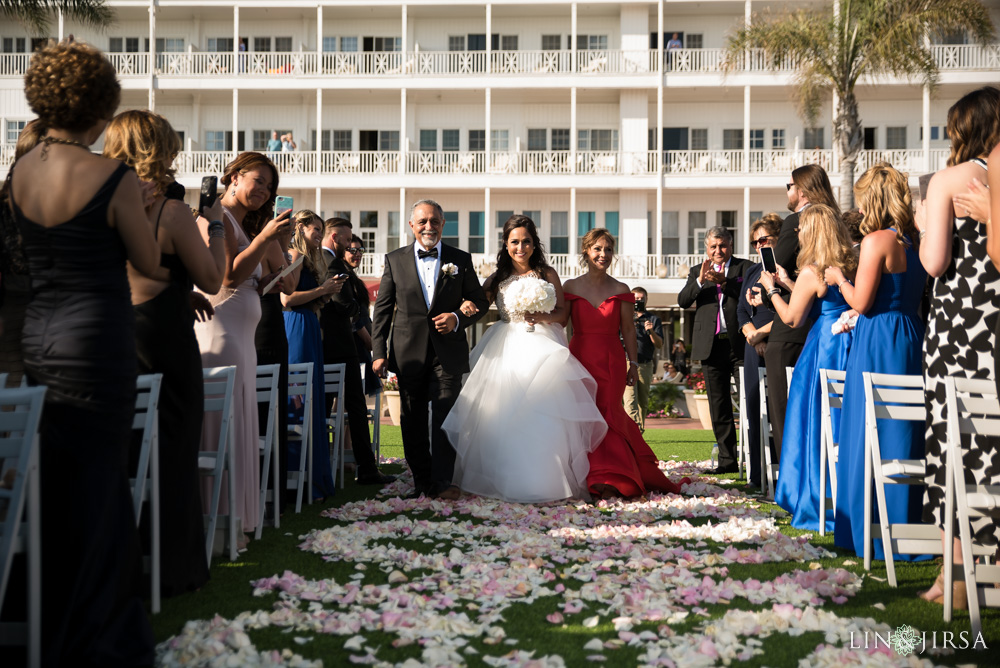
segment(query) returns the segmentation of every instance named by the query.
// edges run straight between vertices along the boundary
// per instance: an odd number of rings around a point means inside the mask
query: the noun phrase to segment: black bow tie
[[[430,258],[438,258],[438,251],[436,247],[429,250],[418,250],[417,253],[419,259]]]

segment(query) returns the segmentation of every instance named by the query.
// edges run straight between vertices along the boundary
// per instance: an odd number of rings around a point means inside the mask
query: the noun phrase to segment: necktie
[[[418,250],[417,253],[419,259],[430,258],[438,258],[438,252],[437,248],[433,248],[430,250]]]
[[[718,304],[717,319],[715,334],[717,335],[721,333],[721,316],[722,308],[721,304],[722,288],[721,284],[717,284],[717,300]],[[714,267],[717,272],[722,272],[722,267]]]

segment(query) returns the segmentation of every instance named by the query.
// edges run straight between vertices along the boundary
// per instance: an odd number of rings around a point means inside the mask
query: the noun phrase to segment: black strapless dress
[[[271,477],[278,475],[279,500],[277,500],[279,512],[283,512],[286,493],[284,491],[286,486],[288,466],[287,430],[288,422],[288,343],[285,330],[282,306],[279,293],[271,293],[261,296],[261,317],[255,333],[255,343],[258,365],[280,364],[281,368],[278,388],[277,421],[280,471],[276,472],[271,468]],[[261,410],[259,416],[261,435],[265,432],[267,415],[265,411]],[[267,488],[272,488],[269,480]],[[261,513],[264,518],[263,507]]]
[[[48,386],[40,431],[40,457],[42,530],[42,640],[44,665],[61,666],[147,665],[153,662],[153,635],[139,595],[141,584],[141,561],[128,478],[127,465],[136,390],[137,367],[133,310],[126,273],[126,250],[116,230],[107,225],[108,203],[128,168],[121,164],[83,209],[69,221],[47,229],[27,219],[15,204],[15,216],[22,234],[32,282],[32,298],[26,312],[23,334],[24,366],[31,384]]]

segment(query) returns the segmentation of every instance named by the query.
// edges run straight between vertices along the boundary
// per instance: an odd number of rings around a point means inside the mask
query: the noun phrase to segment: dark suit
[[[320,312],[320,321],[323,334],[324,364],[345,364],[344,390],[344,405],[350,431],[352,447],[359,478],[374,476],[378,473],[376,460],[372,451],[367,412],[367,403],[360,371],[360,361],[354,341],[353,321],[358,315],[358,302],[352,285],[348,280],[339,293],[331,295],[331,299]],[[325,249],[323,253],[331,276],[348,272],[344,261]],[[326,410],[328,416],[332,406],[332,395],[327,400]]]
[[[685,286],[678,295],[678,304],[682,309],[696,304],[693,333],[692,359],[702,361],[713,428],[719,447],[719,468],[735,468],[737,437],[734,424],[730,394],[730,380],[737,365],[742,362],[745,342],[737,321],[737,306],[743,285],[742,275],[752,264],[749,260],[732,257],[729,263],[723,288],[722,314],[727,330],[724,334],[715,335],[719,313],[717,284],[709,281],[698,287],[699,267],[693,269]]]
[[[787,401],[787,380],[786,367],[794,366],[803,347],[810,328],[811,322],[800,328],[792,328],[783,322],[780,317],[774,317],[764,358],[767,376],[769,413],[774,451],[772,461],[776,464],[780,462],[781,446]],[[791,277],[795,277],[799,250],[798,229],[800,213],[793,213],[784,219],[774,250],[776,263],[784,267]],[[790,293],[779,286],[782,297],[788,302]]]
[[[450,486],[455,462],[455,451],[440,427],[461,391],[462,376],[469,371],[469,351],[465,329],[485,314],[489,306],[468,253],[441,243],[439,265],[429,309],[425,299],[412,244],[386,255],[384,271],[374,309],[372,336],[373,359],[387,359],[388,369],[398,375],[401,405],[401,426],[405,457],[413,475],[417,492],[437,493]],[[453,312],[458,318],[458,327],[454,332],[438,333],[432,321],[436,316]],[[469,318],[458,310],[465,299],[472,301],[480,311]],[[443,268],[450,263],[458,269],[454,276],[446,275]],[[431,430],[428,434],[428,402],[432,403]]]

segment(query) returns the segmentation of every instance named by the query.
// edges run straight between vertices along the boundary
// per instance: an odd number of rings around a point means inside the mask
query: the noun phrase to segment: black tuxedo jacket
[[[782,266],[793,279],[797,275],[797,260],[800,248],[798,235],[799,219],[799,212],[794,212],[784,219],[774,251],[776,263]],[[789,342],[803,344],[809,332],[810,326],[806,326],[794,329],[785,324],[780,317],[774,317],[771,331],[768,337],[768,343]],[[779,286],[780,293],[787,303],[791,294]],[[768,307],[774,312],[769,300],[765,293],[765,301]]]
[[[697,264],[690,272],[687,283],[677,297],[678,305],[684,309],[696,303],[696,308],[692,340],[692,360],[706,360],[711,353],[718,314],[717,283],[707,281],[700,289],[697,283],[700,268]],[[749,260],[732,257],[726,275],[726,282],[723,288],[723,299],[722,308],[730,343],[734,354],[738,360],[743,360],[745,339],[740,331],[737,316],[738,301],[743,288],[743,275],[752,264]]]
[[[485,315],[489,305],[473,266],[470,253],[441,243],[440,270],[429,309],[425,303],[412,244],[388,253],[385,259],[385,266],[374,308],[372,336],[373,359],[387,359],[389,370],[402,376],[419,374],[425,369],[431,345],[445,373],[459,375],[469,372],[468,344],[464,329]],[[442,313],[455,313],[460,321],[455,332],[438,333],[431,320]],[[467,317],[458,309],[465,299],[472,301],[480,311],[475,316]],[[445,274],[444,267],[451,264],[458,268],[455,276]]]
[[[350,359],[357,358],[357,349],[354,342],[353,323],[358,314],[358,303],[353,286],[348,280],[339,293],[331,295],[331,300],[320,310],[320,321],[323,337],[324,360],[329,363],[336,359]],[[324,249],[322,253],[327,265],[330,276],[348,272],[343,260]]]

